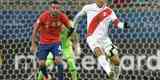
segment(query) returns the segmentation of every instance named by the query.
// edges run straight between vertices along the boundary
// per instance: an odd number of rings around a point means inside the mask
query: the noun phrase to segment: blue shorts
[[[60,52],[59,48],[60,44],[58,43],[55,43],[51,44],[40,44],[40,47],[39,45],[38,51],[36,55],[39,61],[40,60],[46,60],[46,59],[48,55],[50,51],[54,57],[56,56],[60,56]]]

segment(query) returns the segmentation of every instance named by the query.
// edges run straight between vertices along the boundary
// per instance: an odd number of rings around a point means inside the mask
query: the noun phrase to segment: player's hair
[[[61,4],[57,1],[59,0],[53,0],[49,2],[50,6],[52,4]]]

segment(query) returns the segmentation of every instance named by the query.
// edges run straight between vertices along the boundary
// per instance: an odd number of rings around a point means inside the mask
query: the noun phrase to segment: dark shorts
[[[46,60],[46,59],[48,55],[50,51],[54,57],[56,56],[60,56],[60,52],[59,48],[60,44],[58,43],[55,43],[51,44],[40,44],[40,47],[39,45],[38,51],[36,55],[39,61],[40,60]]]

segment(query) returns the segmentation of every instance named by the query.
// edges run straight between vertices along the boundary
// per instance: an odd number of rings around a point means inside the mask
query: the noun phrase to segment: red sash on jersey
[[[91,21],[88,28],[87,36],[89,36],[93,34],[93,33],[96,29],[100,23],[101,22],[107,17],[111,15],[112,14],[112,10],[109,8],[105,8],[95,16],[94,17]]]

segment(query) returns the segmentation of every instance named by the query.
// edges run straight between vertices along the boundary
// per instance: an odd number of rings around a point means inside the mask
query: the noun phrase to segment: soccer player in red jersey
[[[32,52],[36,52],[36,47],[37,49],[35,42],[36,35],[39,31],[40,45],[36,54],[36,55],[38,59],[39,68],[42,72],[44,76],[44,80],[49,80],[48,77],[48,73],[46,69],[45,62],[47,56],[49,52],[52,52],[55,58],[55,64],[57,64],[58,68],[58,76],[59,80],[64,80],[63,75],[63,67],[62,60],[59,53],[60,37],[61,30],[63,25],[69,29],[69,34],[68,32],[69,36],[73,31],[74,30],[71,26],[69,22],[69,20],[67,16],[59,9],[59,3],[56,1],[55,1],[51,3],[51,6],[49,6],[49,9],[44,11],[39,17],[36,22],[33,26],[32,39],[32,43],[31,48]]]

